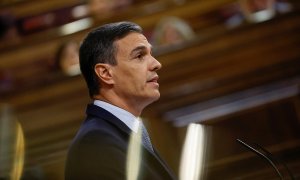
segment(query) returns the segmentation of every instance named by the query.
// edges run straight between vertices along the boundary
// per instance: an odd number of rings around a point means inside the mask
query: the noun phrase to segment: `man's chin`
[[[148,104],[150,104],[158,100],[159,100],[160,96],[160,93],[158,92],[152,94],[150,94],[152,95],[147,97],[148,101],[147,105]]]
[[[160,93],[159,92],[152,97],[153,101],[151,102],[154,102],[158,100],[159,100],[160,96]]]

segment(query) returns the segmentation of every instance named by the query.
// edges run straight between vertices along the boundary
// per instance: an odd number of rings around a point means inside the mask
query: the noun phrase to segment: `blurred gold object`
[[[24,163],[24,153],[25,147],[24,136],[22,128],[20,123],[19,123],[10,106],[6,104],[0,106],[0,165],[1,163],[0,170],[0,178],[15,180],[21,179]]]

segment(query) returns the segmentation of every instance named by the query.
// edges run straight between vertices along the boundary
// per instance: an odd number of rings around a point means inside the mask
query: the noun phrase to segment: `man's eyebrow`
[[[148,48],[146,46],[142,45],[140,46],[138,46],[131,51],[130,55],[133,56],[135,52],[142,51],[146,50]],[[152,50],[152,46],[150,44],[150,52]]]

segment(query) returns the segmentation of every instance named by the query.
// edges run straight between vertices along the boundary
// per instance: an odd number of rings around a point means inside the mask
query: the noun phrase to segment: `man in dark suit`
[[[161,65],[152,55],[151,46],[142,32],[141,27],[136,24],[129,22],[118,22],[104,25],[90,32],[84,40],[80,48],[80,67],[87,84],[90,96],[93,102],[89,104],[86,111],[87,117],[80,128],[70,147],[66,163],[65,179],[150,179],[157,180],[162,179],[166,180],[175,178],[171,171],[159,156],[156,150],[152,146],[145,128],[139,117],[146,106],[160,98],[157,70],[161,69]],[[133,142],[142,144],[136,151],[132,151],[129,145]],[[132,158],[140,161],[130,160],[129,153],[139,157]],[[133,168],[132,161],[139,168]],[[142,140],[133,137],[138,137],[139,133]]]

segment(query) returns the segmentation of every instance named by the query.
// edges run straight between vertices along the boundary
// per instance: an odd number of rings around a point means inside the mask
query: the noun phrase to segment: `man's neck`
[[[100,94],[98,95],[94,95],[94,100],[98,100],[103,101],[107,103],[111,104],[127,111],[134,115],[134,116],[139,117],[141,115],[142,109],[136,105],[132,105],[129,103],[119,98],[117,97],[119,96],[104,96]]]

